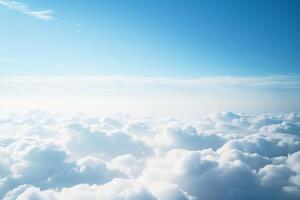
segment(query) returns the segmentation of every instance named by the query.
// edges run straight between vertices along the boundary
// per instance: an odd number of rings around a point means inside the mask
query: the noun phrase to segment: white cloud
[[[132,138],[131,136],[121,131],[104,131],[98,130],[97,131],[98,127],[94,128],[97,130],[92,130],[91,128],[83,126],[80,124],[71,123],[73,124],[68,124],[63,132],[64,136],[64,143],[66,147],[78,155],[83,156],[81,155],[99,154],[99,153],[103,156],[116,156],[122,154],[132,154],[136,156],[144,156],[150,153],[152,151],[146,145],[143,141]],[[86,148],[87,145],[90,148]]]
[[[4,200],[16,200],[14,199],[23,200],[34,199],[36,198],[44,200],[85,200],[83,199],[96,200],[100,199],[103,200],[167,200],[197,200],[180,189],[175,185],[167,183],[157,183],[154,185],[148,187],[144,185],[141,182],[133,180],[115,179],[109,183],[102,185],[78,185],[70,188],[66,188],[59,192],[52,190],[41,191],[40,189],[29,185],[23,185],[18,187],[11,191],[5,196]]]
[[[187,114],[195,114],[201,112],[216,112],[228,110],[247,112],[288,112],[299,110],[300,92],[300,80],[299,76],[281,76],[250,77],[204,77],[196,79],[172,78],[137,77],[95,76],[4,76],[0,77],[0,93],[1,91],[0,106],[1,109],[14,109],[18,110],[25,107],[32,107],[46,109],[54,109],[68,111],[74,111],[93,112],[97,109],[107,113],[116,112],[130,112],[146,114],[152,113],[169,114],[173,116],[178,113]]]
[[[195,128],[191,126],[186,126],[188,127],[173,127],[165,129],[162,133],[157,135],[155,139],[160,146],[161,144],[161,148],[178,148],[194,150],[206,149],[207,148],[217,149],[223,145],[224,143],[224,139],[216,135],[206,134],[199,134]]]
[[[213,200],[222,199],[226,200],[239,199],[256,199],[260,200],[269,199],[281,199],[294,200],[299,199],[300,189],[300,156],[299,113],[275,114],[252,114],[224,112],[179,119],[168,119],[157,117],[146,117],[131,115],[89,115],[83,114],[66,116],[39,111],[34,111],[29,113],[0,115],[0,151],[0,198],[6,200],[82,200],[86,199],[133,200],[139,199],[168,200],[196,200],[200,199]]]
[[[1,5],[8,8],[24,14],[27,15],[43,20],[53,20],[54,18],[52,14],[53,11],[51,10],[33,10],[26,5],[20,2],[13,1],[7,0],[0,0],[0,5]]]

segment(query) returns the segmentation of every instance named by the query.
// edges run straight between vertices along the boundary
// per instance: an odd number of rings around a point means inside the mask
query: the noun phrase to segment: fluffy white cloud
[[[144,156],[150,152],[151,150],[140,140],[132,138],[131,136],[119,130],[105,131],[89,128],[77,123],[67,124],[63,132],[64,136],[63,141],[66,147],[76,155],[87,155],[102,154],[105,156],[115,156],[125,154],[132,154],[136,156]],[[116,125],[114,121],[113,125]]]
[[[8,190],[23,184],[28,184],[35,185],[43,189],[50,188],[61,188],[81,183],[100,184],[110,181],[116,177],[126,177],[128,176],[116,169],[111,168],[108,163],[97,158],[88,156],[74,161],[68,160],[68,152],[62,147],[52,142],[39,141],[38,139],[30,138],[26,139],[20,139],[2,149],[3,159],[1,163],[2,167],[0,179],[0,195],[4,195]]]
[[[222,146],[224,142],[223,138],[220,137],[216,135],[208,134],[199,134],[195,128],[191,126],[186,126],[188,127],[172,127],[168,128],[161,133],[162,134],[157,134],[156,138],[155,138],[158,144],[162,144],[161,145],[163,149],[163,146],[167,146],[169,148],[179,148],[195,150],[204,149],[208,148],[217,149]]]
[[[226,112],[209,114],[181,120],[149,117],[145,118],[127,115],[101,116],[75,115],[77,116],[56,115],[40,111],[24,114],[2,115],[0,119],[0,198],[7,200],[82,200],[86,199],[133,200],[139,199],[168,200],[191,200],[204,199],[208,200],[229,199],[266,199],[282,199],[295,200],[300,198],[300,113],[249,115],[251,114]]]
[[[175,185],[167,183],[159,183],[152,185],[148,187],[144,185],[140,182],[133,180],[115,179],[107,184],[101,185],[77,185],[73,187],[64,189],[60,191],[50,190],[46,190],[42,191],[38,188],[33,186],[27,185],[22,185],[7,193],[4,200],[16,200],[14,199],[23,200],[33,199],[52,200],[80,200],[84,199],[95,200],[151,200],[163,199],[182,200],[195,200],[196,198],[189,195],[180,189]]]

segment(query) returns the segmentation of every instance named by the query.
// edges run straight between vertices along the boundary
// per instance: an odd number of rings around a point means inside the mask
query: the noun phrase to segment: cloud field
[[[101,116],[95,115],[69,115],[54,114],[42,111],[34,111],[25,113],[0,115],[0,199],[9,200],[189,200],[217,200],[252,199],[295,200],[300,198],[300,113],[268,114],[252,114],[224,112],[179,119],[160,117],[144,117],[136,115],[122,114]]]

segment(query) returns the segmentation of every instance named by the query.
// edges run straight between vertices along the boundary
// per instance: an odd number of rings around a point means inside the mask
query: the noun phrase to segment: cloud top
[[[84,114],[68,116],[48,113],[43,111],[33,111],[26,113],[0,115],[0,156],[0,198],[6,200],[31,200],[35,199],[48,200],[82,200],[87,199],[132,200],[136,199],[143,200],[196,200],[201,199],[214,200],[223,199],[227,200],[238,199],[242,196],[245,199],[281,199],[294,200],[299,199],[300,193],[300,125],[300,113],[266,114],[255,115],[251,114],[226,112],[214,113],[189,118],[175,119],[137,116],[120,114],[114,115],[88,115]]]

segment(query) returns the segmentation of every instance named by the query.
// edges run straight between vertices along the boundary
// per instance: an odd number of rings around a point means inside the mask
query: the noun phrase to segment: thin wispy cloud
[[[247,77],[235,76],[217,76],[194,78],[163,77],[155,77],[115,76],[103,76],[99,75],[95,76],[90,76],[84,75],[82,76],[0,76],[0,83],[5,83],[9,84],[22,83],[22,85],[30,85],[32,86],[37,85],[40,87],[63,85],[67,86],[78,87],[106,88],[110,86],[116,87],[122,89],[125,87],[135,88],[155,87],[182,88],[182,87],[189,88],[217,87],[220,88],[226,87],[261,88],[269,88],[267,87],[286,89],[300,89],[300,75],[283,75],[261,76],[251,76]]]
[[[244,77],[237,76],[229,77],[225,76],[213,77],[203,77],[195,79],[167,77],[140,77],[118,76],[0,76],[0,104],[2,102],[2,106],[7,107],[7,102],[17,101],[21,102],[25,99],[30,99],[30,104],[35,106],[46,100],[56,101],[57,100],[62,101],[61,105],[71,105],[68,99],[73,99],[80,101],[74,104],[88,106],[81,109],[93,110],[97,107],[110,110],[128,112],[132,110],[139,112],[157,111],[166,113],[171,112],[187,112],[194,113],[199,111],[212,112],[219,110],[258,111],[264,109],[271,112],[284,111],[299,110],[300,88],[300,77],[296,75],[284,76],[278,76]],[[73,105],[71,109],[74,110],[78,105]],[[50,105],[40,105],[47,108]]]
[[[0,5],[1,5],[8,8],[12,10],[14,10],[23,14],[37,18],[43,20],[51,20],[55,19],[53,15],[52,16],[53,11],[49,9],[43,10],[34,10],[32,9],[27,5],[20,2],[4,0],[0,0]]]

